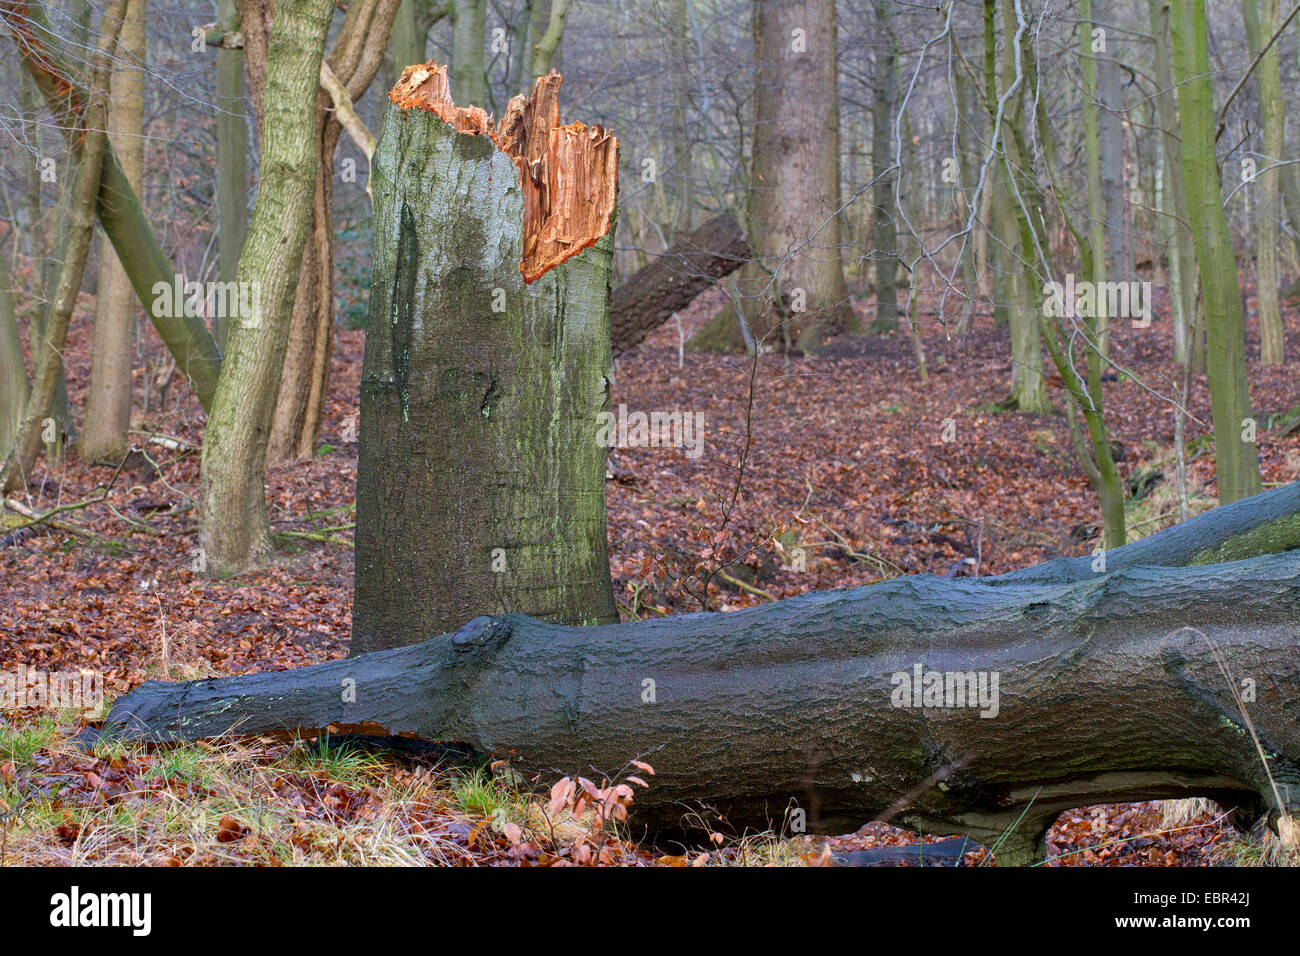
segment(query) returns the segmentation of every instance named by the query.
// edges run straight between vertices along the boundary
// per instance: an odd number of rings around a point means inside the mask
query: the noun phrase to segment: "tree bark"
[[[530,48],[530,72],[533,82],[553,70],[558,71],[561,67],[560,49],[563,37],[564,26],[569,9],[570,0],[534,0],[536,8],[531,19],[533,38]]]
[[[757,259],[740,270],[737,281],[744,318],[756,340],[772,345],[771,336],[779,330],[783,338],[796,339],[801,350],[814,350],[824,337],[844,331],[859,332],[859,321],[850,304],[842,268],[840,234],[839,140],[836,83],[836,38],[833,0],[755,0],[752,11],[755,52],[755,118],[748,197],[748,232]],[[743,349],[746,338],[741,334],[732,303],[721,311],[691,339],[692,349]],[[788,314],[777,302],[791,305]]]
[[[1195,301],[1196,263],[1192,238],[1188,230],[1189,216],[1175,98],[1175,84],[1169,48],[1162,42],[1153,44],[1154,70],[1157,92],[1154,98],[1160,125],[1165,159],[1167,191],[1172,195],[1172,221],[1168,231],[1174,237],[1170,252],[1170,296],[1173,309],[1173,347],[1175,362],[1184,363],[1192,360]],[[1149,17],[1152,36],[1162,38],[1170,35],[1170,0],[1149,0]]]
[[[391,48],[395,72],[394,81],[408,65],[426,62],[427,30],[421,33],[418,26],[420,22],[417,9],[420,0],[401,0],[395,16],[391,33]]]
[[[685,309],[698,295],[735,270],[750,257],[750,249],[743,231],[731,214],[721,213],[688,235],[684,235],[659,257],[637,272],[614,292],[611,314],[611,344],[614,358],[633,348],[675,313]]]
[[[312,205],[311,226],[298,277],[289,338],[267,453],[268,462],[277,463],[314,454],[323,413],[333,347],[334,307],[333,285],[334,271],[333,199],[336,171],[333,161],[342,130],[339,112],[330,93],[323,90],[318,98],[316,132],[320,162]],[[334,77],[354,102],[364,95],[380,65],[397,9],[397,0],[368,0],[351,4],[332,50],[326,58]],[[260,87],[266,69],[264,60],[254,66],[254,82]],[[363,188],[359,181],[346,188]]]
[[[30,387],[19,334],[9,267],[2,251],[0,251],[0,461],[5,459],[18,432],[25,413]]]
[[[1109,0],[1098,0],[1107,23],[1105,51],[1097,72],[1096,91],[1101,109],[1098,119],[1101,182],[1106,212],[1105,225],[1108,253],[1106,274],[1112,279],[1129,282],[1134,276],[1134,253],[1131,233],[1126,222],[1127,192],[1128,187],[1124,161],[1122,116],[1124,107],[1120,85],[1120,68],[1114,47],[1124,34],[1115,28],[1118,7]],[[1109,334],[1107,329],[1103,341],[1108,342]],[[1103,344],[1103,355],[1108,351]]]
[[[1245,439],[1246,420],[1251,414],[1241,295],[1228,221],[1222,205],[1220,180],[1216,162],[1214,122],[1204,0],[1172,0],[1174,67],[1179,86],[1182,156],[1190,215],[1205,306],[1208,371],[1216,449],[1216,472],[1220,501],[1227,503],[1260,491],[1261,483],[1256,444]]]
[[[235,282],[239,260],[247,237],[248,225],[247,199],[249,182],[248,159],[248,121],[245,104],[244,57],[242,50],[221,48],[216,51],[218,112],[216,120],[218,149],[218,269],[221,282]],[[239,31],[240,26],[234,0],[218,0],[219,26],[225,32]],[[229,316],[213,316],[213,331],[219,347],[224,350],[228,344]]]
[[[1213,797],[1245,823],[1265,812],[1300,810],[1300,664],[1295,632],[1300,606],[1300,536],[1300,486],[1292,485],[1214,511],[1112,553],[1107,572],[1094,573],[1089,558],[1063,559],[998,577],[952,580],[917,574],[846,591],[812,593],[756,608],[598,627],[564,627],[517,615],[477,618],[462,627],[419,644],[295,670],[180,684],[148,682],[115,703],[103,734],[167,740],[270,732],[402,735],[466,744],[479,753],[508,755],[514,769],[544,774],[612,772],[633,757],[649,760],[657,770],[651,788],[636,795],[632,823],[655,830],[679,828],[688,807],[701,803],[722,813],[731,829],[781,827],[795,806],[805,807],[810,831],[847,832],[883,814],[922,832],[967,834],[990,846],[1001,843],[1000,864],[1041,860],[1044,834],[1059,812],[1082,805],[1189,796]],[[918,670],[998,680],[997,693],[977,703],[901,696]],[[1257,557],[1207,567],[1188,563],[1247,552]]]
[[[370,310],[362,378],[352,653],[414,641],[423,626],[447,631],[475,614],[521,610],[549,620],[593,624],[616,620],[606,549],[604,469],[607,450],[597,439],[598,415],[608,409],[610,381],[609,277],[617,170],[617,141],[599,127],[557,126],[558,74],[544,77],[529,100],[516,96],[498,128],[477,107],[457,108],[447,95],[445,71],[433,64],[409,68],[393,92],[374,159],[375,225]]]
[[[265,98],[273,107],[264,113],[261,136],[261,177],[250,230],[239,264],[238,281],[253,291],[253,314],[232,323],[226,359],[205,431],[200,474],[200,555],[204,571],[217,575],[241,572],[272,554],[265,491],[266,449],[288,337],[299,267],[311,217],[311,205],[318,164],[316,126],[320,65],[333,7],[333,0],[278,0],[269,34]],[[248,7],[252,0],[239,0],[244,25],[262,13]]]
[[[453,29],[452,76],[452,97],[460,104],[486,106],[485,41],[487,0],[452,0]]]
[[[1280,365],[1285,360],[1284,329],[1279,296],[1278,234],[1282,210],[1279,204],[1280,168],[1257,172],[1256,241],[1255,271],[1257,303],[1260,331],[1260,360],[1263,365]],[[1283,114],[1278,48],[1275,44],[1261,59],[1255,73],[1259,120],[1263,135],[1263,155],[1259,164],[1260,168],[1284,161]],[[1278,0],[1241,0],[1250,53],[1257,56],[1261,47],[1276,31],[1278,19]]]
[[[992,94],[995,102],[1010,92],[1012,97],[1005,104],[1001,148],[1002,164],[1007,176],[994,211],[1008,274],[1006,284],[1013,378],[1007,405],[1027,413],[1040,414],[1052,411],[1044,381],[1040,324],[1042,307],[1037,295],[1036,282],[1034,227],[1021,204],[1031,202],[1022,185],[1017,194],[1013,189],[1018,176],[1022,184],[1029,178],[1025,171],[1030,168],[1020,144],[1028,141],[1022,130],[1025,99],[1034,93],[1025,74],[1024,59],[1017,68],[1017,44],[1023,45],[1023,38],[1012,3],[1002,6],[1002,23],[1005,40],[1001,68],[1001,91],[994,85]],[[986,44],[995,43],[994,38],[986,35]],[[985,19],[986,30],[991,21]]]
[[[136,299],[130,280],[113,250],[104,248],[100,257],[89,386],[79,448],[83,460],[119,462],[126,454],[130,424],[133,380],[132,365]],[[108,134],[121,163],[125,177],[138,196],[141,192],[143,177],[143,94],[146,47],[146,0],[129,0],[125,9],[125,21],[120,28],[118,61],[110,81],[111,98],[108,110]]]
[[[875,88],[871,112],[871,153],[873,178],[872,255],[875,260],[874,271],[876,314],[870,328],[877,332],[896,332],[898,328],[898,311],[896,281],[898,267],[897,250],[896,219],[893,206],[894,183],[899,171],[889,171],[893,161],[892,152],[893,118],[897,100],[896,37],[891,24],[891,0],[877,0],[877,21],[885,35],[886,47],[875,59]]]

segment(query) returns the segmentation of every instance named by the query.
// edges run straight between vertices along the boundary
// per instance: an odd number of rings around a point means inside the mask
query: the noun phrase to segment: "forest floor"
[[[608,487],[611,569],[623,617],[699,611],[701,602],[665,584],[679,573],[726,566],[703,599],[714,610],[729,610],[817,589],[857,586],[908,572],[945,573],[970,557],[975,574],[992,574],[1096,547],[1096,499],[1073,455],[1064,417],[998,411],[1011,381],[1007,332],[984,319],[960,342],[930,328],[924,344],[931,377],[922,385],[907,336],[840,341],[816,357],[761,356],[750,391],[750,359],[686,353],[679,366],[677,328],[671,322],[618,363],[613,401],[633,411],[690,411],[705,415],[704,454],[690,459],[681,448],[619,448]],[[709,851],[638,847],[585,813],[558,812],[546,790],[533,795],[490,773],[425,754],[378,753],[316,741],[235,740],[167,749],[109,746],[84,754],[65,742],[85,721],[76,714],[27,710],[0,714],[0,863],[227,864],[360,863],[720,865],[825,863],[830,853],[916,843],[922,839],[879,822],[829,842],[730,832],[720,820],[699,821]],[[211,580],[197,572],[196,509],[201,412],[178,381],[161,409],[143,416],[126,463],[85,463],[73,453],[55,467],[39,466],[23,503],[42,514],[60,506],[64,531],[45,524],[19,531],[13,513],[0,525],[0,671],[102,671],[108,700],[151,678],[187,679],[302,666],[346,655],[350,621],[357,408],[363,332],[339,332],[318,454],[268,470],[268,502],[283,561],[237,578]],[[1049,865],[1198,865],[1261,859],[1272,851],[1233,832],[1213,805],[1184,802],[1083,808],[1063,816],[1049,836]],[[1107,416],[1126,476],[1161,471],[1146,495],[1129,503],[1130,536],[1139,538],[1175,521],[1172,396],[1182,387],[1165,320],[1143,330],[1116,322],[1111,345],[1123,373],[1106,386]],[[1300,406],[1300,383],[1288,367],[1262,368],[1251,358],[1251,378],[1265,485],[1294,481],[1300,472],[1300,434],[1274,438],[1267,417]],[[1216,503],[1208,392],[1203,376],[1193,377],[1187,429],[1191,507],[1198,512]],[[83,408],[88,372],[90,309],[82,309],[73,325],[68,354],[70,399]],[[705,295],[683,319],[688,334],[717,302]],[[1290,314],[1287,349],[1299,349],[1297,315]],[[1251,322],[1247,354],[1258,356],[1258,335]],[[966,865],[989,862],[981,851],[964,857]]]

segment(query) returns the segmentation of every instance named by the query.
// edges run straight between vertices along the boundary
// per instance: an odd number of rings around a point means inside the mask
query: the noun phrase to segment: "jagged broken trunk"
[[[607,558],[604,471],[607,450],[597,443],[599,414],[608,408],[610,383],[610,271],[616,196],[617,140],[599,127],[558,124],[558,74],[541,78],[532,96],[513,100],[499,125],[476,107],[459,108],[450,101],[445,70],[432,63],[408,68],[393,90],[373,162],[374,224],[373,275],[361,391],[352,653],[406,644],[456,627],[477,614],[523,611],[547,621],[594,625],[616,620]]]
[[[1062,559],[997,577],[953,580],[918,574],[852,590],[814,593],[751,609],[594,627],[564,627],[517,615],[477,618],[456,631],[410,646],[296,670],[181,684],[150,682],[116,702],[104,732],[166,739],[280,731],[406,735],[465,744],[540,774],[613,772],[638,755],[656,766],[652,788],[637,794],[633,822],[657,829],[679,827],[689,807],[705,804],[724,814],[732,827],[790,827],[800,809],[812,831],[845,832],[881,815],[926,832],[968,834],[998,849],[999,862],[1024,863],[1042,854],[1044,833],[1061,810],[1090,804],[1200,795],[1213,797],[1245,822],[1268,810],[1300,808],[1300,550],[1300,484],[1229,505],[1106,555],[1105,566],[1091,558]]]

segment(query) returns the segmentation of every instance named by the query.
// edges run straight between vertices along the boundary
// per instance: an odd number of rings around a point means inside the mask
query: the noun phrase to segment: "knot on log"
[[[455,632],[451,639],[453,645],[457,650],[482,649],[501,643],[510,635],[510,626],[506,617],[484,615],[472,619]]]
[[[448,70],[432,61],[407,67],[388,97],[402,109],[418,109],[433,113],[462,134],[489,137],[498,150],[514,160],[524,196],[522,275],[528,284],[592,245],[612,228],[617,193],[618,139],[599,125],[588,126],[580,122],[559,126],[558,93],[562,80],[554,70],[538,79],[532,95],[512,98],[500,123],[478,106],[456,106],[451,97]]]

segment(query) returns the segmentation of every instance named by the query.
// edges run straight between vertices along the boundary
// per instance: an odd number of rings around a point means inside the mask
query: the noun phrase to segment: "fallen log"
[[[750,248],[743,230],[731,215],[724,213],[711,219],[693,232],[679,239],[661,255],[630,278],[614,292],[611,314],[611,344],[614,358],[637,345],[675,313],[685,309],[698,295],[741,266],[750,256]]]
[[[559,626],[517,614],[476,618],[458,630],[410,645],[301,669],[186,683],[147,682],[115,703],[101,733],[160,741],[237,733],[356,733],[459,742],[480,753],[506,755],[517,770],[544,774],[613,772],[634,756],[649,759],[657,770],[651,789],[637,794],[633,821],[656,831],[681,828],[688,807],[709,806],[732,826],[844,833],[882,815],[921,832],[968,835],[994,850],[1003,865],[1042,858],[1045,831],[1063,810],[1090,804],[1195,796],[1214,798],[1242,825],[1300,808],[1300,550],[1180,568],[1224,548],[1289,546],[1300,507],[1300,486],[1294,485],[1235,503],[1111,553],[1106,571],[1092,572],[1091,559],[1070,559],[991,578],[903,577],[851,590],[812,593],[747,610],[588,627]]]

